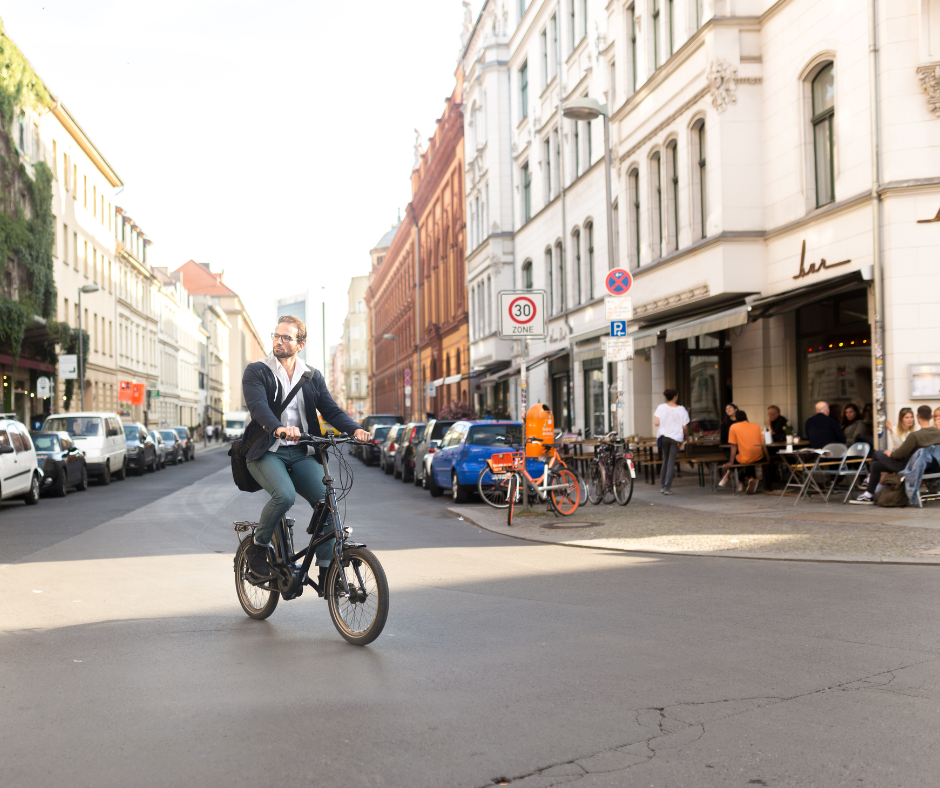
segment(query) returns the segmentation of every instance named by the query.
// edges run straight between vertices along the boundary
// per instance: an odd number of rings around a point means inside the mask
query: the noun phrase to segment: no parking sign
[[[615,268],[610,271],[605,280],[605,286],[608,292],[614,296],[622,296],[627,294],[631,288],[633,283],[633,277],[626,269],[620,268]]]

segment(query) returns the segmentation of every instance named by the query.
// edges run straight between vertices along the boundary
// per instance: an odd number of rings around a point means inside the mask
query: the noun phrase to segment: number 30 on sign
[[[545,291],[521,290],[519,291],[502,291],[498,292],[500,318],[499,323],[499,336],[505,338],[540,338],[545,336]]]

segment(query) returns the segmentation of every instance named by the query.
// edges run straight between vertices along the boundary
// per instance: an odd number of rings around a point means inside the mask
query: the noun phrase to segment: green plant
[[[468,404],[461,402],[460,403],[452,402],[443,407],[440,412],[439,418],[444,419],[457,419],[461,420],[474,418],[474,412]]]

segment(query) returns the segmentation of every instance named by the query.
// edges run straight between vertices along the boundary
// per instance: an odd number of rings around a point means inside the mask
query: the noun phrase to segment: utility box
[[[543,403],[536,403],[526,412],[525,429],[526,438],[539,438],[546,446],[554,444],[554,421],[552,412],[548,406]],[[526,443],[526,457],[541,457],[545,452],[542,445],[534,443]]]

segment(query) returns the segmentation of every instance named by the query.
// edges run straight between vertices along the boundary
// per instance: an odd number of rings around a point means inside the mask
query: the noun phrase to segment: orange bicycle
[[[507,452],[494,455],[488,459],[478,478],[477,488],[482,499],[495,508],[504,509],[518,502],[522,492],[522,485],[526,484],[530,492],[539,501],[547,501],[558,515],[567,516],[573,514],[581,503],[583,484],[575,473],[566,467],[555,446],[549,446],[547,459],[541,476],[535,480],[527,471],[524,451]],[[531,437],[526,442],[542,444],[540,439]]]

